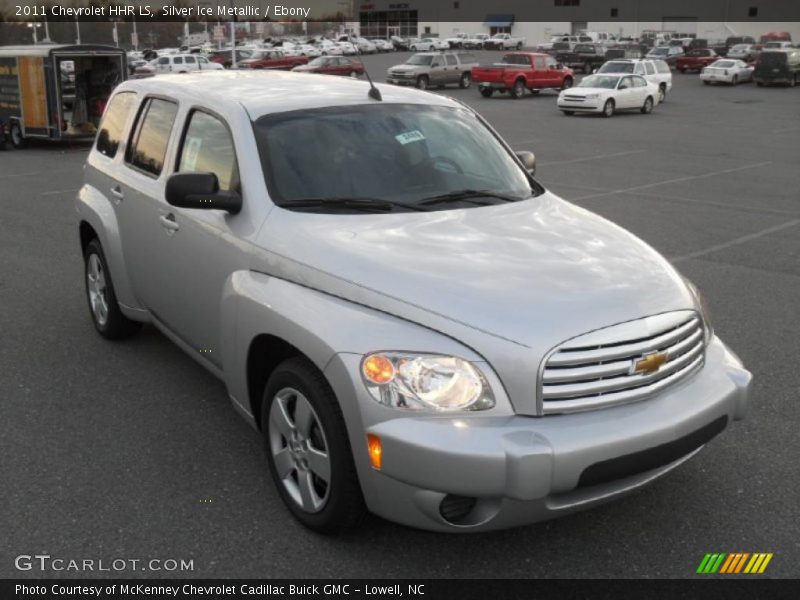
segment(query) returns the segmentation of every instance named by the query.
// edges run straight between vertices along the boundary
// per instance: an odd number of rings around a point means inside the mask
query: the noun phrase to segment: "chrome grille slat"
[[[569,348],[564,348],[550,358],[548,362],[548,367],[566,365],[595,364],[615,359],[638,356],[648,352],[656,351],[671,345],[679,341],[700,325],[699,319],[695,317],[674,330],[640,341],[628,344],[617,344],[590,350],[573,350]]]
[[[551,414],[586,410],[639,400],[649,396],[695,371],[703,364],[705,349],[705,334],[702,321],[694,311],[678,311],[620,324],[592,332],[567,341],[550,354],[542,368],[539,392],[540,407],[543,414]],[[656,352],[663,354],[663,362],[654,371],[637,373],[633,368],[640,360]]]
[[[648,375],[632,375],[572,384],[558,384],[544,387],[543,396],[545,400],[553,398],[561,398],[592,395],[612,391],[618,391],[653,382],[665,377],[681,368],[702,352],[702,346],[696,346],[695,348],[666,363],[657,371]]]

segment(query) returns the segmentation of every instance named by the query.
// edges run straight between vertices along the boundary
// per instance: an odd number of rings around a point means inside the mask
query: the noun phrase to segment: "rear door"
[[[460,73],[458,60],[456,56],[447,54],[449,55],[444,55],[445,63],[444,83],[458,83],[460,79]]]
[[[140,303],[152,311],[160,294],[161,280],[159,276],[160,257],[157,252],[156,240],[164,231],[164,223],[160,223],[158,209],[163,197],[168,146],[178,109],[177,102],[167,97],[150,97],[144,99],[139,108],[125,151],[123,161],[118,170],[120,195],[118,205],[120,232],[128,273]]]

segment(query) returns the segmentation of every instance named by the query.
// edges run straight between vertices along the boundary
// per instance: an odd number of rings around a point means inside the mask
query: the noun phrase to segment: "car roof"
[[[348,106],[375,103],[368,97],[369,83],[360,80],[327,76],[310,76],[306,74],[269,70],[252,70],[227,71],[164,75],[147,79],[129,80],[119,85],[118,90],[130,90],[145,94],[166,95],[181,101],[193,103],[199,98],[213,98],[215,103],[223,104],[230,108],[244,107],[252,119],[268,114],[296,110],[337,106]],[[402,103],[462,107],[461,103],[446,97],[403,87],[378,84],[384,103]]]

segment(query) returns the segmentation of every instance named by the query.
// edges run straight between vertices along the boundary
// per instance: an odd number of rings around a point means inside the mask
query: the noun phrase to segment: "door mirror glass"
[[[536,162],[534,153],[527,151],[518,151],[514,154],[516,154],[517,158],[521,161],[526,170],[531,174],[535,173],[536,166]]]
[[[166,184],[165,195],[166,200],[170,205],[182,208],[195,209],[211,209],[224,210],[235,215],[241,210],[242,204],[241,196],[235,192],[220,191],[217,177],[212,173],[189,172],[191,173],[176,173],[169,177]]]

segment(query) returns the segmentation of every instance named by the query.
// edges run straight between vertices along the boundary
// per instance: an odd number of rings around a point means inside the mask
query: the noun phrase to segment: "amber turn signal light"
[[[395,375],[395,369],[393,364],[386,356],[379,354],[375,354],[366,358],[362,365],[362,370],[365,378],[371,383],[380,385],[391,382]]]
[[[367,434],[368,451],[372,467],[377,470],[381,470],[382,460],[382,446],[380,438],[376,435],[372,434]]]

